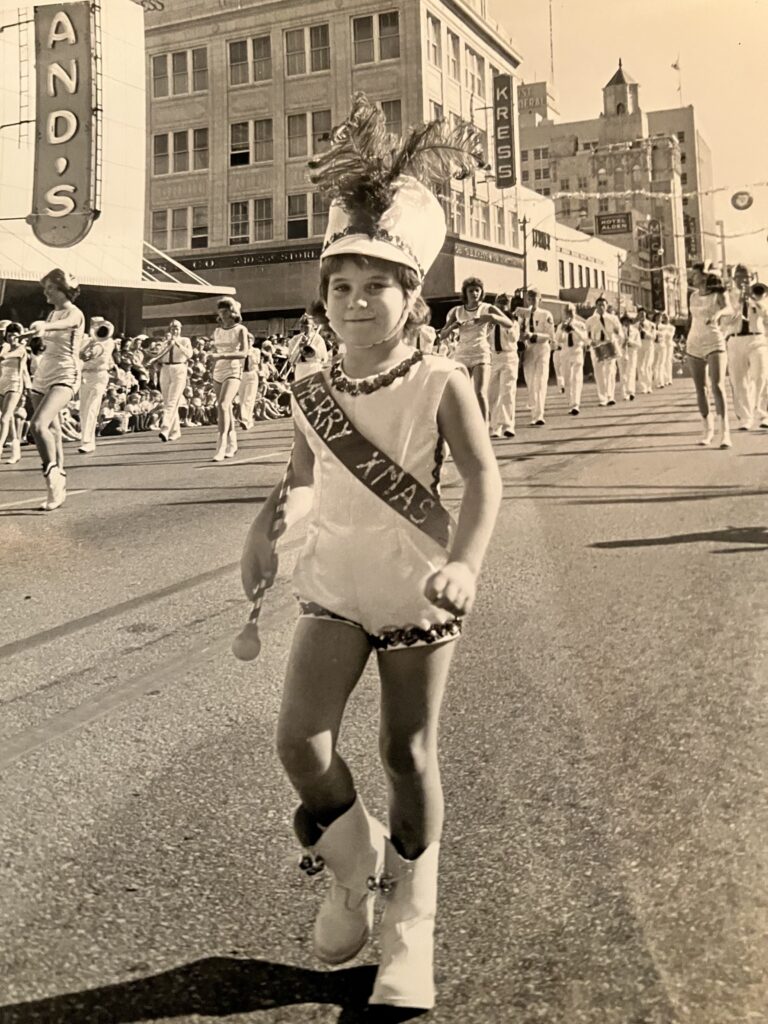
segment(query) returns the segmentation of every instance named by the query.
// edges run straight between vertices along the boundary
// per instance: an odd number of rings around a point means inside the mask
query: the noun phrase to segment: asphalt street
[[[768,1020],[767,707],[768,433],[735,433],[732,451],[700,449],[691,382],[678,379],[671,388],[602,410],[588,384],[580,418],[567,416],[562,397],[551,388],[546,427],[528,428],[521,389],[518,438],[494,443],[504,479],[504,501],[482,578],[479,602],[459,645],[444,711],[441,752],[447,808],[437,931],[438,1007],[422,1019],[455,1024],[753,1024]],[[247,526],[280,474],[290,446],[291,424],[273,420],[242,436],[237,460],[213,465],[213,429],[187,429],[181,441],[163,446],[152,432],[102,442],[94,456],[68,456],[69,500],[54,514],[35,511],[44,491],[36,457],[27,448],[19,466],[0,465],[0,1024],[114,1024],[224,1020],[232,1024],[364,1021],[376,960],[375,942],[343,970],[327,971],[313,958],[308,935],[324,881],[300,874],[290,827],[294,798],[272,748],[282,673],[295,615],[289,577],[300,534],[286,537],[281,574],[264,610],[260,660],[239,664],[228,648],[248,610],[239,590],[238,559]],[[378,682],[371,665],[353,697],[340,743],[371,810],[384,817],[384,782],[377,760]],[[454,506],[461,493],[449,463],[444,498]]]

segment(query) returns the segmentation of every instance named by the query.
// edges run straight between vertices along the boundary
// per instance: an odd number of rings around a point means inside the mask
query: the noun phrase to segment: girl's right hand
[[[241,559],[241,581],[247,598],[251,601],[262,584],[271,585],[277,572],[278,562],[277,556],[267,535],[257,531],[252,531],[249,535]]]

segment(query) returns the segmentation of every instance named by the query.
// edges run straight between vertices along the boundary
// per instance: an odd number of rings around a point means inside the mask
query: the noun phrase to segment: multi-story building
[[[702,252],[702,231],[707,230],[709,207],[684,196],[683,191],[701,187],[712,178],[708,151],[693,128],[693,108],[647,115],[640,106],[638,85],[619,64],[617,71],[603,89],[603,113],[596,119],[557,124],[552,118],[551,97],[544,82],[525,86],[529,96],[528,113],[520,129],[521,183],[555,199],[558,220],[582,231],[614,242],[630,253],[621,270],[622,303],[628,307],[638,303],[655,309],[666,308],[674,317],[684,314],[686,307],[686,233],[690,255]],[[690,153],[695,151],[696,178],[686,170]],[[568,279],[566,287],[578,287]]]
[[[515,77],[520,58],[503,29],[486,16],[484,0],[356,0],[342,5],[332,0],[220,0],[214,7],[206,0],[165,0],[164,11],[146,13],[148,96],[148,194],[146,229],[151,241],[191,269],[237,289],[246,320],[257,333],[288,329],[316,295],[319,252],[328,208],[307,177],[307,159],[329,147],[331,126],[343,120],[354,92],[363,91],[379,104],[393,133],[430,118],[472,120],[490,141],[493,130],[493,78],[501,73]],[[552,297],[558,293],[557,266],[551,239],[555,235],[553,203],[526,188],[496,189],[492,170],[475,181],[447,181],[441,194],[450,233],[425,283],[424,293],[437,313],[454,300],[464,276],[482,277],[489,293],[516,290],[527,276]],[[190,330],[214,317],[189,304],[176,308]],[[148,322],[168,315],[166,310],[147,309]],[[525,238],[520,226],[524,216],[531,232]]]

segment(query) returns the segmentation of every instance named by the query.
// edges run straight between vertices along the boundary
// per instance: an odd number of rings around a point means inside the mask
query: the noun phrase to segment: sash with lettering
[[[321,372],[317,372],[292,385],[292,392],[300,408],[319,439],[323,441],[338,460],[366,487],[389,507],[442,546],[447,547],[455,522],[436,496],[406,470],[375,446],[353,425],[336,401]]]

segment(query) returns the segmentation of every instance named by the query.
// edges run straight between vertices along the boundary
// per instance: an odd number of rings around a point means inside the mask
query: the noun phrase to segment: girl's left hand
[[[468,614],[472,609],[474,603],[476,590],[476,576],[464,562],[452,561],[430,576],[425,584],[424,593],[428,600],[438,607],[458,615]]]

